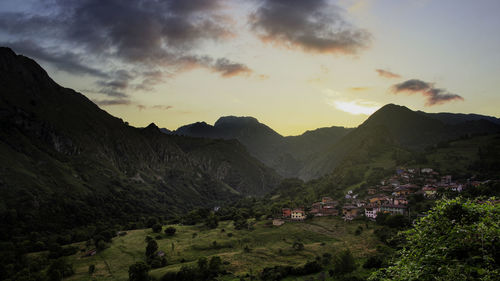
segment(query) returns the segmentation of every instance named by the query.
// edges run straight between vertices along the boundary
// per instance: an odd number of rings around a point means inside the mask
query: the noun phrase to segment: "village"
[[[378,214],[399,215],[410,216],[409,198],[412,194],[419,195],[425,200],[432,200],[436,199],[438,190],[459,193],[467,188],[476,187],[483,183],[469,179],[465,182],[453,181],[452,176],[448,175],[442,176],[431,168],[414,169],[416,168],[398,168],[393,175],[381,181],[379,185],[371,186],[365,191],[358,193],[349,190],[341,200],[334,200],[330,197],[324,197],[318,202],[313,203],[310,207],[306,208],[302,207],[294,208],[283,208],[280,216],[278,215],[273,221],[273,225],[278,226],[283,224],[287,221],[302,221],[309,217],[336,216],[341,216],[347,222],[359,217],[364,217],[371,220],[375,220]],[[423,216],[426,214],[419,214],[417,213],[413,216]]]

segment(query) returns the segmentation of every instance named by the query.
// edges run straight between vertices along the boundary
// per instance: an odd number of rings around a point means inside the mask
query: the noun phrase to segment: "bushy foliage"
[[[158,223],[154,224],[152,227],[152,231],[155,233],[160,233],[162,229],[162,225]]]
[[[214,280],[218,275],[226,273],[222,268],[222,261],[220,257],[214,255],[209,261],[204,257],[200,258],[197,263],[197,267],[184,266],[177,272],[168,272],[162,276],[161,281],[198,281]]]
[[[428,216],[421,219],[414,228],[403,233],[407,241],[406,246],[399,252],[399,256],[390,267],[378,271],[369,278],[373,281],[381,280],[500,280],[500,257],[499,253],[500,245],[500,205],[489,202],[476,202],[458,198],[450,200],[444,200],[440,202],[429,212]]]
[[[173,227],[167,227],[164,232],[165,232],[165,234],[169,236],[173,236],[176,232],[176,229]]]
[[[137,262],[129,267],[129,280],[132,281],[146,281],[150,280],[150,278],[148,274],[148,272],[150,268],[147,264],[141,261]]]
[[[158,249],[158,245],[156,241],[155,240],[151,240],[147,243],[146,250],[146,256],[148,257],[152,257]]]
[[[316,261],[309,261],[303,266],[296,267],[288,266],[281,266],[267,267],[263,269],[259,276],[261,280],[280,280],[288,276],[300,276],[312,274],[320,272],[322,268],[321,264]]]
[[[356,262],[349,249],[346,249],[339,254],[334,261],[333,268],[334,266],[334,272],[340,274],[344,274],[352,272],[357,268]]]

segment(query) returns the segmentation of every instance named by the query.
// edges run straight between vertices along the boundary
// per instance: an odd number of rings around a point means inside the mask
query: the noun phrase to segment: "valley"
[[[134,127],[104,111],[82,94],[54,82],[36,61],[0,47],[0,218],[0,279],[11,280],[258,280],[374,280],[388,268],[396,268],[402,249],[412,246],[402,236],[412,237],[412,231],[420,227],[435,228],[434,220],[457,221],[469,230],[480,223],[493,242],[483,250],[485,257],[495,253],[498,228],[494,219],[499,197],[500,121],[495,117],[472,114],[428,113],[393,104],[384,105],[356,128],[328,127],[312,130],[297,136],[282,136],[253,117],[223,116],[213,126],[201,121],[170,131],[152,123],[144,128]],[[451,252],[464,264],[478,266],[478,275],[494,276],[496,259],[491,257],[477,261],[469,256],[478,243],[473,231],[470,238],[462,238],[472,248]],[[468,214],[476,211],[486,215],[477,216]]]

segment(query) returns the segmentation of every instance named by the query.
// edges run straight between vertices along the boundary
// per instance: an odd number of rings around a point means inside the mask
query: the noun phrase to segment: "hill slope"
[[[325,150],[322,155],[307,163],[299,173],[300,178],[308,179],[318,178],[331,172],[341,163],[355,163],[370,162],[370,159],[385,152],[401,149],[413,151],[423,151],[425,148],[435,146],[440,143],[455,139],[465,135],[473,135],[495,133],[500,132],[500,125],[495,123],[488,117],[481,119],[476,115],[471,118],[462,118],[457,114],[457,118],[451,118],[452,114],[446,114],[448,119],[453,119],[455,122],[442,122],[436,115],[413,111],[403,106],[390,104],[383,107],[369,117],[365,122]]]
[[[351,129],[339,127],[320,128],[312,131],[308,131],[299,136],[292,136],[284,137],[256,119],[252,117],[246,117],[226,116],[217,120],[213,126],[203,122],[199,122],[183,126],[172,132],[172,134],[202,138],[221,139],[235,139],[241,142],[248,150],[252,155],[268,166],[274,169],[284,177],[296,177],[301,169],[310,161],[314,159],[319,154],[349,132]]]
[[[246,153],[238,143],[214,142],[219,151],[225,151],[224,156],[206,153],[203,158],[192,156],[193,147],[187,153],[177,144],[183,142],[162,132],[154,124],[142,129],[132,127],[102,110],[84,96],[70,89],[64,88],[55,83],[37,63],[6,48],[0,48],[0,193],[0,214],[3,228],[1,239],[10,239],[14,236],[33,231],[58,231],[87,225],[99,221],[123,223],[136,220],[143,216],[171,216],[196,207],[210,207],[244,195],[261,193],[272,188],[276,181],[276,175]],[[231,177],[227,178],[216,173],[221,165]],[[247,174],[245,170],[258,170],[260,173]],[[238,154],[229,153],[236,150]]]

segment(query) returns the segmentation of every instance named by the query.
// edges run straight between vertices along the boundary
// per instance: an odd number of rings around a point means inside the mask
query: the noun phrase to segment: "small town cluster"
[[[412,194],[420,194],[426,199],[434,199],[439,188],[446,190],[457,192],[462,192],[465,188],[478,186],[481,182],[468,180],[465,182],[454,182],[451,175],[446,175],[442,176],[431,168],[415,169],[398,168],[393,176],[383,180],[376,186],[369,187],[365,195],[354,194],[352,190],[347,192],[345,196],[345,202],[342,206],[336,201],[329,197],[323,197],[321,201],[313,203],[309,208],[300,207],[292,209],[283,207],[281,217],[274,219],[273,224],[277,226],[282,225],[286,220],[297,221],[303,220],[308,216],[332,216],[341,215],[344,220],[351,220],[359,216],[364,216],[375,221],[377,214],[384,213],[392,215],[407,215],[410,211],[408,207],[409,196]]]

